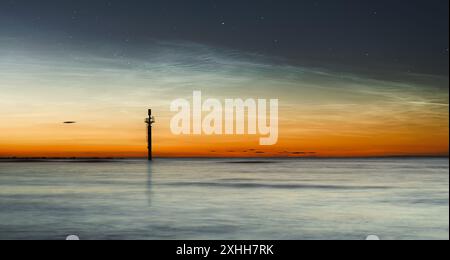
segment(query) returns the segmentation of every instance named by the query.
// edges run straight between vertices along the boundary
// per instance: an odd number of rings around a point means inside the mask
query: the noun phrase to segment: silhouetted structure
[[[148,111],[148,117],[145,121],[147,125],[147,133],[148,151],[148,159],[150,162],[153,158],[152,151],[152,126],[155,122],[155,118],[152,115],[152,111],[150,108]]]

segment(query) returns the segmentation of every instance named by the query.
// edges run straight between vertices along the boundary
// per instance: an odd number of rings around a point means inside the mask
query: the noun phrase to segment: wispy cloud
[[[157,110],[163,121],[169,118],[169,104],[173,99],[192,96],[192,90],[202,90],[206,96],[225,97],[280,98],[280,119],[284,127],[282,134],[287,138],[296,138],[300,136],[343,136],[366,137],[384,133],[388,130],[413,133],[426,126],[437,131],[448,131],[448,77],[425,75],[406,75],[400,80],[381,79],[318,68],[310,68],[295,66],[280,59],[186,42],[155,42],[151,45],[136,47],[131,51],[123,46],[99,46],[95,52],[92,47],[65,45],[40,45],[14,44],[17,39],[2,39],[0,43],[0,118],[8,121],[11,129],[22,124],[25,118],[29,122],[36,120],[49,123],[56,119],[60,121],[68,117],[89,122],[100,122],[107,126],[114,122],[134,120],[133,131],[142,120],[141,112],[150,106]],[[413,125],[416,130],[408,128]]]

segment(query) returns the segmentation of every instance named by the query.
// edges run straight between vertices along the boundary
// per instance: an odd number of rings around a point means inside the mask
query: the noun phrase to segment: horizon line
[[[354,156],[276,156],[270,157],[266,156],[252,157],[240,157],[218,156],[155,156],[154,159],[366,159],[389,158],[449,158],[449,154],[444,155],[395,155]],[[147,160],[147,157],[109,157],[75,156],[64,157],[52,156],[38,156],[26,157],[9,156],[5,157],[0,157],[0,160],[77,160],[81,159],[88,160],[121,160],[132,159]]]

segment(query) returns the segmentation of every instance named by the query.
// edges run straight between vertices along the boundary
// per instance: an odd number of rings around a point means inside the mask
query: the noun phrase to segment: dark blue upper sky
[[[425,73],[448,75],[448,40],[449,24],[448,15],[449,5],[448,0],[274,0],[148,0],[144,1],[134,0],[79,0],[75,1],[25,0],[0,0],[0,36],[7,37],[31,36],[43,39],[47,37],[59,41],[110,43],[126,45],[134,43],[143,44],[150,40],[182,40],[285,58],[294,63],[318,66],[339,66],[347,68],[364,68],[368,70],[397,70],[403,72]]]

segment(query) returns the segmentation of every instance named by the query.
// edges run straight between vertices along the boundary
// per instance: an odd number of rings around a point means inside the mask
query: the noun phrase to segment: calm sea
[[[364,239],[369,235],[376,235],[383,239],[449,239],[449,159],[294,159],[290,160],[272,159],[160,159],[150,164],[142,160],[88,161],[0,162],[0,239],[64,239],[69,235],[76,235],[83,239],[282,239]]]

